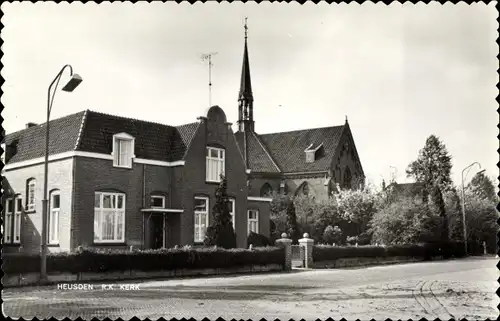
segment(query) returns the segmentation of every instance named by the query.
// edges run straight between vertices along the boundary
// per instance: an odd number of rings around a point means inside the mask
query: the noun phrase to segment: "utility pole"
[[[212,53],[204,54],[200,57],[203,61],[207,61],[208,59],[209,75],[209,107],[213,106],[211,101],[212,99],[212,94],[211,90],[212,86],[211,77],[211,70],[213,65],[212,62],[212,56],[218,55],[217,54],[217,52],[210,52]]]

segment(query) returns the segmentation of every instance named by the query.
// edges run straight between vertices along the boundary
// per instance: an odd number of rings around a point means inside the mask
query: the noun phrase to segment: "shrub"
[[[272,245],[270,239],[267,237],[261,234],[253,233],[255,232],[250,232],[250,233],[247,238],[247,243],[248,245],[252,244],[255,247],[261,247],[270,246]]]
[[[243,266],[247,265],[284,264],[284,253],[282,248],[272,247],[255,248],[251,251],[244,249],[226,249],[212,248],[186,249],[181,248],[175,249],[170,249],[135,251],[100,249],[84,249],[78,252],[68,253],[49,254],[47,258],[47,269],[48,273],[61,272],[70,272],[74,273],[85,272],[105,272],[135,270],[144,271],[152,271],[186,269],[219,268],[226,268]],[[13,255],[3,254],[4,265],[2,266],[4,273],[27,273],[40,271],[40,256],[33,254],[17,254]]]
[[[417,244],[382,246],[361,246],[355,247],[349,246],[345,247],[319,246],[314,246],[313,253],[313,260],[317,261],[334,260],[342,258],[365,257],[389,257],[402,256],[422,258],[429,260],[436,256],[442,256],[445,258],[460,257],[464,257],[464,247],[462,242],[456,242],[449,241],[445,242],[432,242]],[[470,248],[469,253],[476,251],[476,248]]]
[[[324,233],[323,234],[323,240],[324,240],[326,244],[331,244],[335,243],[337,244],[341,244],[342,240],[342,232],[340,228],[337,225],[333,227],[329,224],[325,229]]]

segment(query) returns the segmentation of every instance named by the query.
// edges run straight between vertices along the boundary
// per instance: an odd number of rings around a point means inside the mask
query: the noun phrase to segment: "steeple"
[[[240,89],[238,99],[238,108],[239,112],[238,125],[238,130],[242,132],[245,131],[254,131],[253,108],[253,96],[251,82],[249,62],[248,54],[247,37],[248,28],[247,23],[247,18],[245,18],[245,23],[244,27],[245,31],[244,50]]]

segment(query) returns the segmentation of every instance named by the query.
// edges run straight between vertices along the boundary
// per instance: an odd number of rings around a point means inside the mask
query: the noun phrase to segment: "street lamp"
[[[73,74],[73,70],[71,65],[67,64],[60,71],[53,80],[48,89],[47,114],[45,148],[44,175],[44,191],[42,203],[41,249],[41,264],[40,281],[45,281],[47,277],[46,268],[47,244],[47,229],[48,197],[48,168],[49,146],[49,126],[50,114],[59,82],[63,73],[66,68],[69,68],[71,78],[68,82],[62,89],[64,91],[71,92],[82,82],[82,78],[77,74]],[[55,83],[55,87],[51,94],[51,89]]]
[[[464,245],[465,253],[466,257],[468,255],[467,236],[466,225],[466,221],[465,202],[465,191],[464,180],[466,177],[464,178],[464,173],[467,170],[470,170],[471,167],[477,164],[480,170],[481,168],[481,166],[479,162],[474,162],[462,170],[462,182],[461,180],[462,186],[462,217],[463,223],[462,221],[463,233]],[[481,169],[476,175],[485,171],[486,170],[482,170]],[[467,171],[466,175],[465,176],[467,176],[467,175],[469,171]]]

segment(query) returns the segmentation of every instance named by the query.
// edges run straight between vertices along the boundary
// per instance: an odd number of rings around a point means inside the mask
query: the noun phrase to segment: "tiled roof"
[[[50,132],[49,151],[50,155],[74,150],[107,154],[111,154],[112,148],[113,135],[125,132],[135,138],[135,157],[163,161],[174,161],[183,159],[189,145],[194,136],[199,125],[197,122],[175,127],[151,122],[105,114],[92,111],[83,111],[81,112],[50,121]],[[27,160],[44,156],[45,146],[45,125],[42,124],[7,135],[5,139],[7,145],[17,140],[17,151],[8,162],[10,163]]]
[[[258,138],[257,134],[251,132],[247,132],[247,149],[248,165],[252,172],[266,172],[277,173],[281,171],[274,161],[269,153],[265,148],[264,144]],[[238,144],[244,156],[244,134],[240,132],[235,133]]]
[[[414,183],[392,183],[388,185],[388,188],[394,193],[407,196],[414,196],[419,194],[423,191],[424,187],[423,183],[419,183],[418,182]]]
[[[259,137],[274,160],[282,171],[286,173],[293,172],[303,172],[327,170],[330,166],[336,149],[342,134],[344,126],[334,126],[332,127],[318,128],[260,135]],[[318,151],[315,162],[307,163],[305,159],[305,151],[312,143],[314,147],[323,144]]]
[[[124,132],[135,138],[135,157],[140,158],[162,161],[171,161],[180,160],[183,158],[189,144],[195,133],[198,123],[194,123],[175,127],[162,124],[89,111],[87,115],[80,143],[76,150],[83,151],[94,152],[108,154],[112,153],[112,147],[113,135]]]
[[[17,141],[17,152],[10,158],[9,163],[17,162],[42,157],[45,155],[45,139],[46,128],[45,123],[40,125],[35,126],[19,131],[12,133],[6,135],[5,140],[6,145],[10,145]],[[49,153],[56,154],[74,150],[78,137],[81,123],[85,112],[83,111],[78,113],[69,115],[64,117],[52,120],[49,123],[50,128]]]

